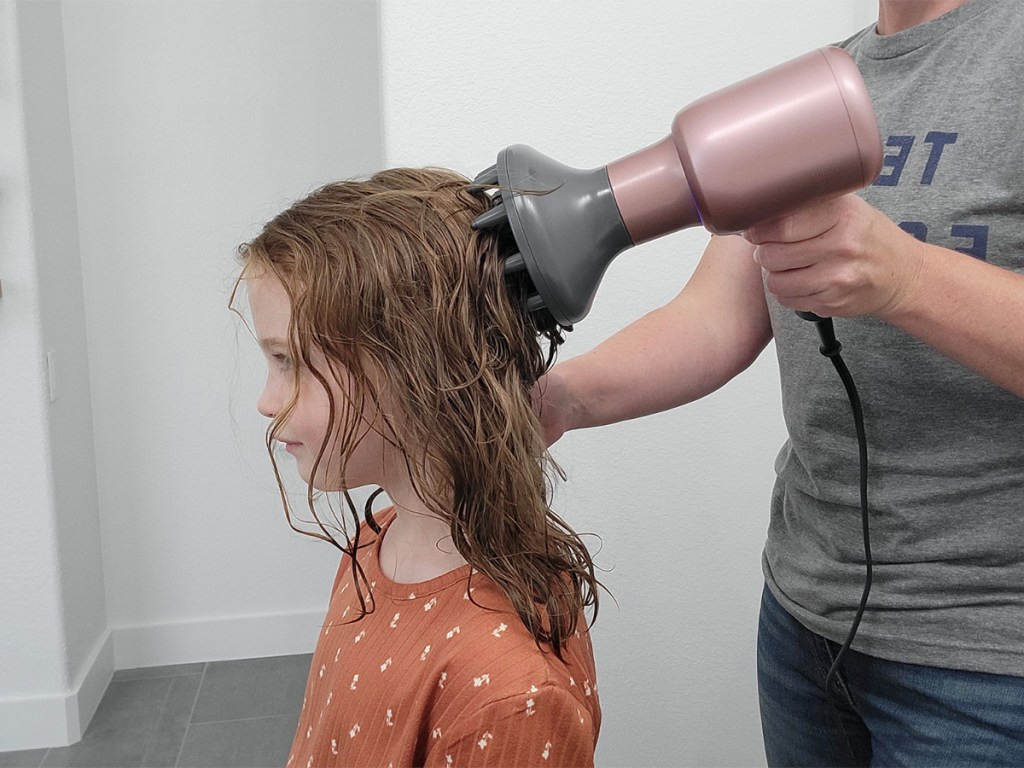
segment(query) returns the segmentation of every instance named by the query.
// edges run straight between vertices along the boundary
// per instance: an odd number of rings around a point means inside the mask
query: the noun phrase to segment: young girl
[[[580,538],[548,508],[548,454],[530,402],[531,386],[548,367],[561,336],[547,315],[526,312],[528,285],[522,275],[503,276],[503,246],[492,233],[471,231],[471,221],[490,206],[489,198],[456,174],[439,170],[396,169],[379,173],[367,181],[329,184],[280,214],[240,251],[254,328],[270,368],[258,408],[269,419],[268,450],[283,444],[307,485],[306,502],[315,530],[298,527],[282,486],[282,497],[291,527],[331,542],[344,553],[316,650],[288,766],[591,766],[601,717],[584,607],[598,607],[593,563]],[[370,484],[385,490],[393,506],[374,516],[367,501],[363,523],[348,490]],[[340,491],[354,527],[317,512],[317,491]],[[542,352],[537,335],[547,338],[549,352]]]

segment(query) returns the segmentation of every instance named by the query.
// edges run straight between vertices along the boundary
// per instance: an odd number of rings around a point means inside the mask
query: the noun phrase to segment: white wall
[[[326,180],[373,171],[381,164],[376,8],[373,2],[73,3],[65,4],[64,21],[88,326],[107,595],[119,666],[305,650],[311,645],[338,554],[287,530],[262,444],[264,421],[254,410],[263,369],[253,344],[225,305],[236,270],[232,250],[278,210]]]
[[[324,181],[374,171],[382,165],[376,2],[344,2],[15,2],[0,1],[0,270],[5,292],[0,301],[0,509],[4,526],[0,554],[0,751],[73,742],[114,668],[310,651],[337,562],[336,551],[292,534],[285,524],[262,441],[265,423],[254,409],[264,367],[254,344],[226,306],[236,268],[233,249],[278,210]],[[49,402],[45,352],[55,351],[57,400]]]
[[[763,764],[754,666],[757,607],[762,584],[759,556],[766,528],[773,459],[783,440],[776,363],[771,349],[743,376],[699,403],[649,419],[566,436],[554,449],[570,476],[556,506],[578,529],[596,532],[602,539],[599,561],[615,600],[606,599],[594,631],[605,720],[599,747],[599,763],[608,766],[731,766]],[[493,163],[499,148],[523,142],[574,167],[599,166],[665,136],[676,111],[700,95],[852,33],[872,20],[873,4],[865,0],[725,0],[697,2],[675,0],[482,3],[470,1],[384,0],[382,4],[383,100],[387,164],[446,164],[470,175]],[[562,357],[580,354],[632,319],[670,299],[688,279],[707,237],[691,230],[625,253],[611,266],[589,315],[570,336]]]
[[[0,470],[4,535],[0,541],[2,622],[0,638],[0,745],[11,742],[24,746],[77,740],[92,714],[114,669],[106,622],[82,286],[59,4],[2,4],[3,59],[0,86],[3,159],[0,174],[0,276],[6,292],[0,300],[0,356],[2,367]]]

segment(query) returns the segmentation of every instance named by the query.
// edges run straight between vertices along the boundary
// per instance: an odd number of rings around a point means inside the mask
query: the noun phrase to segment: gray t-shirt
[[[870,462],[869,497],[875,584],[853,648],[880,658],[966,670],[1024,675],[1024,402],[893,326],[870,318],[835,320],[835,330],[864,405]],[[974,0],[937,19],[895,35],[880,37],[870,27],[843,44],[860,66],[878,116],[887,157],[880,178],[861,195],[918,238],[1017,272],[1024,272],[1024,4],[1018,0]],[[836,370],[819,352],[816,329],[768,296],[781,374],[784,413],[790,437],[776,460],[777,481],[762,566],[771,591],[808,628],[835,641],[845,640],[861,595],[865,573],[858,486],[858,451],[850,406]]]

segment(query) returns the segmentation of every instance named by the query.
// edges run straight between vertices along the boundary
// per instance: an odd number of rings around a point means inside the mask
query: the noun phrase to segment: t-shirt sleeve
[[[590,712],[564,689],[549,684],[537,690],[509,697],[488,704],[476,712],[461,716],[447,732],[443,727],[435,728],[429,739],[425,768],[483,768],[503,766],[540,766],[562,768],[591,767],[594,763],[595,731]]]

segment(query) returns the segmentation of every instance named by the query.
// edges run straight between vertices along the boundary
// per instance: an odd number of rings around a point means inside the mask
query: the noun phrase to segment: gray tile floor
[[[127,670],[116,672],[82,741],[69,747],[0,753],[0,768],[279,768],[285,764],[301,706],[311,655],[300,655]]]

